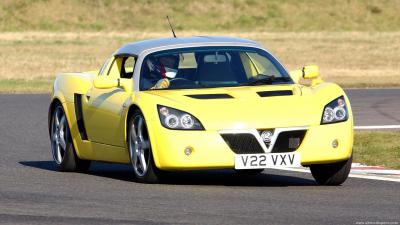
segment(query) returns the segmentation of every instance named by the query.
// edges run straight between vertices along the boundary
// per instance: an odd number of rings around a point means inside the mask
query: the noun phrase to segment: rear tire
[[[319,164],[311,165],[310,168],[312,174],[317,183],[321,185],[325,185],[334,186],[342,184],[347,178],[350,172],[352,161],[352,155],[349,159],[341,162],[329,164]]]
[[[53,112],[51,120],[50,135],[52,153],[54,161],[56,165],[57,170],[63,172],[85,172],[90,168],[91,161],[79,159],[76,154],[72,141],[71,135],[66,116],[62,106],[60,103],[56,103]]]
[[[128,139],[127,137],[130,159],[134,172],[135,177],[138,182],[145,183],[158,183],[160,180],[160,176],[161,172],[156,166],[154,162],[151,146],[150,139],[144,117],[141,112],[137,109],[130,118],[129,122],[128,133]]]

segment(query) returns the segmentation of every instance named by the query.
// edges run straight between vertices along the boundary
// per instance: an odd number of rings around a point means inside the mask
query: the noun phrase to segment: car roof
[[[115,56],[122,55],[134,55],[138,56],[143,52],[149,50],[159,48],[167,48],[165,49],[176,47],[204,46],[217,45],[221,45],[248,46],[261,47],[257,42],[251,40],[233,37],[213,36],[194,36],[196,37],[162,38],[156,39],[152,39],[141,41],[129,43],[123,46],[114,53]]]

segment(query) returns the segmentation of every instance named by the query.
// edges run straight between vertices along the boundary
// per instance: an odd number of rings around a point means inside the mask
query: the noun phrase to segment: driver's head
[[[178,71],[179,60],[179,56],[175,55],[162,55],[164,56],[160,56],[159,59],[160,64],[164,67],[165,71],[165,76],[169,78],[175,78],[176,75]]]

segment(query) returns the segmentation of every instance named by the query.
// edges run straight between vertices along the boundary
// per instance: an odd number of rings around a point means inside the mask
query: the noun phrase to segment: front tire
[[[328,185],[333,186],[342,184],[347,179],[350,172],[352,161],[352,155],[349,159],[341,162],[329,164],[321,164],[311,165],[310,168],[312,174],[317,183],[321,185]]]
[[[159,182],[160,172],[156,166],[154,162],[151,146],[150,139],[144,117],[140,111],[135,111],[131,117],[129,122],[128,137],[128,143],[130,159],[134,172],[135,177],[138,182],[145,183],[155,183]]]
[[[87,160],[83,160],[78,158],[75,151],[70,133],[70,131],[65,113],[61,104],[56,102],[53,112],[51,120],[50,136],[52,153],[53,158],[56,165],[57,170],[63,172],[86,172],[89,168],[91,162]]]

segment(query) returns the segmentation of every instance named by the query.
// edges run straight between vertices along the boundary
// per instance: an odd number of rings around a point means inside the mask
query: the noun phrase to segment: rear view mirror
[[[227,60],[226,56],[224,55],[212,54],[214,55],[205,55],[204,58],[204,62],[207,63],[216,63],[214,64],[226,62]]]

